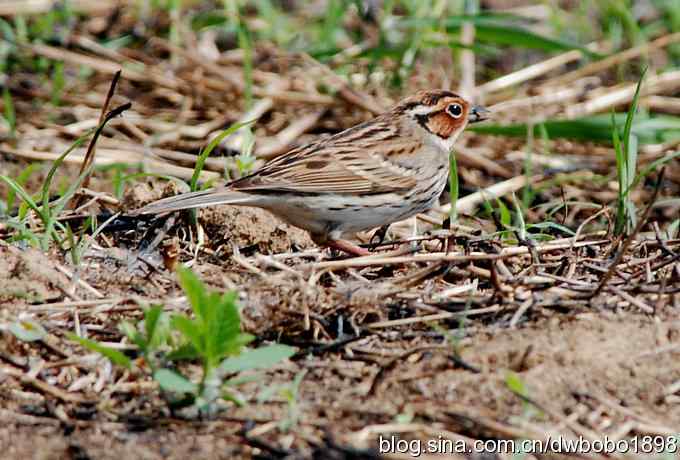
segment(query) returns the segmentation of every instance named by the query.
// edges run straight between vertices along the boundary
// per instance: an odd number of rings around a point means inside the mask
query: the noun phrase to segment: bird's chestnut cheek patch
[[[443,111],[432,114],[428,117],[427,124],[428,129],[434,134],[444,139],[448,139],[452,134],[460,128],[461,124],[460,119],[454,119],[444,111]]]

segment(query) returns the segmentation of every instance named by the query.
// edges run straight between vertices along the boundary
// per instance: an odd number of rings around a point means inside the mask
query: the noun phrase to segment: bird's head
[[[473,106],[466,100],[460,96],[448,90],[433,90],[420,92],[401,101],[394,109],[397,113],[410,119],[420,128],[425,131],[425,137],[430,139],[436,144],[448,151],[453,145],[455,141],[469,123],[474,123],[487,119],[490,112],[482,106]]]

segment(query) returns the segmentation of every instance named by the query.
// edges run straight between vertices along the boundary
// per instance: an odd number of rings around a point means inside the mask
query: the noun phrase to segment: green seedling
[[[243,403],[229,389],[246,380],[233,377],[247,371],[269,368],[282,360],[289,358],[295,351],[292,347],[276,344],[254,349],[244,348],[254,337],[241,331],[240,315],[236,302],[237,292],[218,293],[210,291],[190,270],[182,268],[177,271],[180,283],[190,303],[193,317],[183,314],[167,315],[160,306],[153,306],[146,310],[143,323],[136,325],[126,322],[121,324],[121,330],[137,348],[149,373],[167,393],[187,396],[193,407],[203,413],[212,413],[219,407],[218,401],[222,399]],[[128,368],[132,368],[132,360],[122,353],[91,340],[70,335],[71,339],[92,350],[102,354],[116,364]],[[198,380],[193,380],[180,372],[173,363],[178,364],[188,361],[199,361],[202,371]]]
[[[78,139],[61,155],[54,162],[43,184],[41,193],[37,201],[31,196],[18,181],[5,175],[0,175],[0,179],[8,185],[12,191],[20,198],[27,207],[34,211],[43,224],[44,228],[42,238],[35,235],[30,236],[29,241],[38,241],[42,250],[47,252],[50,242],[54,241],[61,247],[62,240],[57,231],[66,232],[66,228],[58,221],[58,217],[93,169],[93,165],[87,168],[80,175],[65,191],[57,200],[50,202],[50,188],[57,170],[63,163],[67,155],[80,145],[92,134],[92,142],[94,143],[102,131],[107,122],[130,107],[129,102],[109,112],[99,126],[93,130],[89,131]],[[24,216],[20,210],[19,220],[10,221],[10,226],[22,230],[28,230],[22,221]]]
[[[630,198],[631,187],[635,181],[638,151],[638,138],[631,133],[634,118],[637,110],[640,91],[645,72],[644,71],[640,78],[630,107],[627,114],[623,132],[623,138],[619,138],[619,133],[615,118],[612,113],[612,138],[616,159],[617,183],[618,181],[616,214],[614,231],[615,235],[621,235],[629,232],[636,226],[636,211],[635,204]]]
[[[307,372],[305,369],[297,374],[292,382],[282,385],[274,385],[267,388],[258,395],[258,402],[262,403],[271,400],[274,395],[278,395],[279,397],[283,398],[287,405],[287,410],[286,417],[279,422],[279,427],[282,431],[287,432],[296,427],[299,421],[300,414],[299,403],[299,394],[300,386]]]

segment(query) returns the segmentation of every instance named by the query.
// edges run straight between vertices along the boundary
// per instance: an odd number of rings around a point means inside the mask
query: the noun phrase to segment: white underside
[[[349,196],[322,195],[313,197],[288,195],[284,200],[284,196],[278,196],[274,206],[261,205],[266,209],[285,221],[297,227],[307,230],[313,235],[324,235],[331,239],[338,239],[345,235],[350,235],[363,231],[379,227],[385,224],[399,221],[430,209],[437,201],[446,183],[446,177],[439,179],[435,185],[431,199],[422,203],[417,202],[423,195],[418,196],[408,201],[402,196],[393,193],[359,197]]]

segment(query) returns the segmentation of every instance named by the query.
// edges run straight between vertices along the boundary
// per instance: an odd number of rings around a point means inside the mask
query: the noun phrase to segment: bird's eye
[[[455,118],[459,118],[462,114],[463,113],[463,109],[461,105],[456,103],[449,105],[447,109],[448,113]]]

